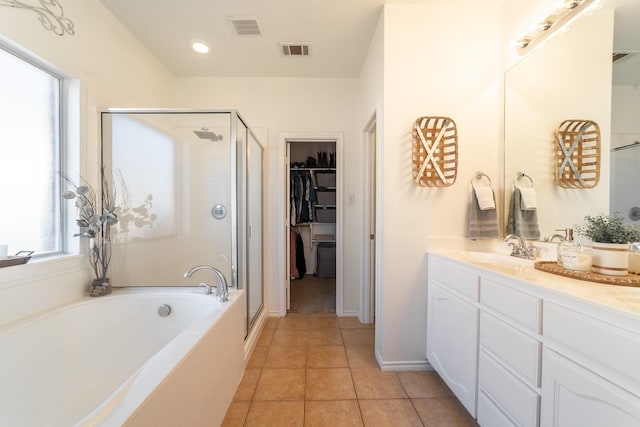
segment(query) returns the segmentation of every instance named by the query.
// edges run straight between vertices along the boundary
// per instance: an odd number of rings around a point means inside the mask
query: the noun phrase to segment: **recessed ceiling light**
[[[199,53],[204,54],[209,53],[210,49],[208,45],[204,42],[200,41],[194,41],[191,46],[193,50]]]

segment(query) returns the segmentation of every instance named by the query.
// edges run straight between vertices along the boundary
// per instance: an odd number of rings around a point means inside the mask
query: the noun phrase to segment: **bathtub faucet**
[[[206,270],[211,272],[215,276],[217,281],[216,290],[216,295],[220,301],[224,302],[228,301],[228,295],[229,295],[227,282],[224,276],[221,271],[213,267],[203,265],[194,267],[187,271],[184,275],[185,279],[190,277],[197,271],[202,270]],[[204,286],[206,294],[210,294],[213,292],[211,290],[212,286],[202,282],[200,286]]]

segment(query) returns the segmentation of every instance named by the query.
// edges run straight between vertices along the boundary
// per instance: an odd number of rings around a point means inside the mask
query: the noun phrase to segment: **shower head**
[[[215,142],[220,141],[223,139],[222,135],[210,131],[206,128],[202,128],[201,130],[194,130],[193,132],[201,139],[205,139],[210,140]]]

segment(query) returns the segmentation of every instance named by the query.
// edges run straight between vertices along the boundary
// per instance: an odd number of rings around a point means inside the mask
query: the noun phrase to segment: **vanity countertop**
[[[428,254],[438,256],[461,262],[511,278],[515,278],[536,285],[546,291],[567,296],[575,297],[589,304],[607,308],[630,315],[636,319],[640,319],[640,288],[636,287],[603,284],[575,279],[541,271],[535,269],[532,261],[527,261],[505,255],[495,254],[495,259],[489,254],[456,250],[433,250]]]

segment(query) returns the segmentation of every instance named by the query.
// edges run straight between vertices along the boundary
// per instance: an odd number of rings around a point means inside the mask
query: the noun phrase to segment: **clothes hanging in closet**
[[[290,231],[290,275],[292,279],[301,278],[297,267],[297,237],[299,233],[292,231]]]
[[[316,200],[314,179],[308,171],[298,171],[291,174],[290,183],[290,216],[292,225],[308,222],[314,222],[316,218],[315,206]]]
[[[296,233],[296,249],[295,253],[296,259],[296,265],[298,272],[299,276],[298,277],[299,279],[303,278],[306,273],[306,265],[304,253],[304,249],[302,237],[300,233]]]

